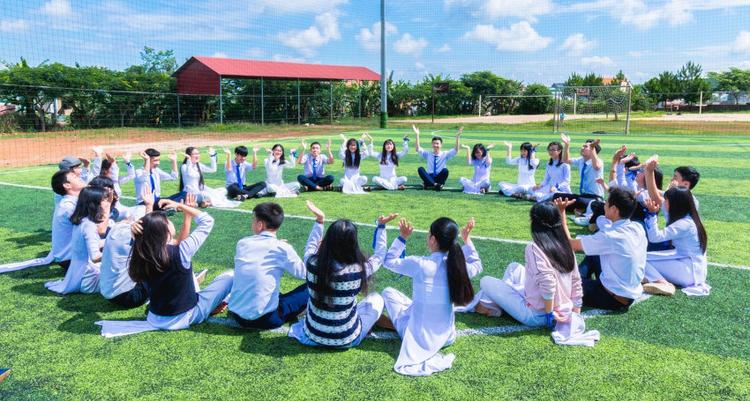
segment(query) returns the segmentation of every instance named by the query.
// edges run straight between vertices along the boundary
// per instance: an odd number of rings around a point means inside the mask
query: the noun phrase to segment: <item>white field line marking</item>
[[[518,325],[490,326],[492,327],[470,328],[457,330],[457,337],[477,335],[502,335],[514,333],[541,329],[541,327],[534,327],[517,324]],[[390,331],[373,331],[368,334],[368,338],[379,340],[401,340],[396,332]],[[231,318],[219,317],[212,317],[207,320],[208,323],[221,325],[238,329],[244,329]],[[584,319],[608,314],[612,311],[597,309],[593,309],[582,313]],[[275,329],[267,330],[265,332],[288,335],[289,327],[286,325]]]
[[[524,245],[528,244],[529,241],[510,239],[491,237],[472,235],[472,239],[487,241]],[[51,191],[51,188],[39,186],[0,182],[0,185],[5,186],[27,189],[31,189]],[[726,264],[715,262],[708,262],[708,265],[721,268],[727,268],[750,271],[750,266]],[[252,214],[252,211],[244,209],[222,208],[215,208],[214,206],[213,210],[219,210],[223,211],[247,214]],[[299,219],[312,221],[316,218],[308,216],[285,215],[285,218]],[[356,225],[373,228],[377,227],[377,224],[370,223],[354,222]],[[428,230],[414,229],[414,232],[428,234]],[[123,196],[122,199],[135,200],[135,197]],[[386,227],[390,230],[397,230],[397,227]]]

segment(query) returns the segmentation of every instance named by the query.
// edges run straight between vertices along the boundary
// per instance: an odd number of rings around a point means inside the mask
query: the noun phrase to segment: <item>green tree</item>
[[[750,93],[750,70],[744,70],[737,68],[730,68],[730,71],[714,72],[709,72],[708,77],[713,82],[714,90],[729,92],[735,100],[735,105],[738,105],[741,92]]]
[[[156,72],[171,75],[177,68],[177,62],[173,50],[164,50],[158,51],[150,47],[146,46],[140,53],[142,64],[146,72]]]
[[[683,99],[689,103],[692,104],[700,100],[700,93],[703,92],[704,99],[710,98],[710,85],[707,79],[703,77],[703,71],[701,65],[690,62],[687,63],[677,72],[676,77],[679,83],[679,87],[682,94]]]
[[[521,114],[543,114],[551,111],[552,101],[552,94],[550,90],[547,86],[540,84],[532,84],[527,86],[523,93],[524,97],[520,100],[517,111]]]

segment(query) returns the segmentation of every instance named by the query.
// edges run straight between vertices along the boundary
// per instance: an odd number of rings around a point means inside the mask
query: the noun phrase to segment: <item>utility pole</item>
[[[380,124],[380,128],[387,129],[387,89],[386,66],[386,60],[385,56],[386,52],[386,45],[385,38],[386,34],[385,17],[385,0],[381,0],[381,5],[380,9],[381,15],[381,65],[380,90],[381,103]]]

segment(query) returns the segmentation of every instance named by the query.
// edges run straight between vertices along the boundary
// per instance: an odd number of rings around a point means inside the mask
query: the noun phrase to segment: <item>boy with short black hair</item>
[[[562,224],[574,251],[583,251],[587,256],[579,266],[584,293],[583,298],[584,305],[603,309],[615,310],[626,309],[642,295],[643,289],[641,285],[645,273],[647,242],[645,231],[640,223],[631,221],[630,217],[637,206],[636,196],[630,189],[611,188],[604,209],[604,216],[599,217],[599,231],[592,235],[579,236],[574,240],[570,235],[564,210],[575,201],[561,198],[554,201],[563,217]],[[596,279],[591,278],[596,274]]]
[[[334,160],[331,148],[331,140],[329,139],[327,143],[327,155],[321,155],[321,145],[318,141],[310,143],[310,155],[304,153],[307,146],[306,142],[302,141],[301,151],[297,158],[297,163],[303,165],[304,170],[304,174],[298,176],[298,181],[306,190],[311,191],[330,190],[335,178],[331,175],[325,175],[325,164],[332,164]]]
[[[561,140],[564,146],[563,153],[563,162],[571,165],[571,168],[578,167],[580,176],[579,194],[575,195],[558,193],[553,196],[553,199],[563,198],[576,200],[569,204],[568,211],[572,213],[576,210],[585,211],[589,203],[595,200],[601,200],[605,191],[603,187],[597,182],[603,179],[604,164],[599,155],[601,148],[599,139],[587,139],[580,149],[580,157],[571,159],[570,154],[570,144],[571,138],[564,134],[561,134]]]
[[[140,153],[144,161],[144,167],[135,171],[135,182],[136,202],[139,206],[144,204],[143,200],[141,196],[144,186],[149,186],[151,192],[154,198],[154,207],[157,208],[158,201],[161,197],[161,180],[176,180],[179,178],[177,166],[177,156],[175,152],[168,156],[172,166],[172,171],[167,173],[159,168],[161,152],[151,147]],[[181,192],[169,197],[169,199],[177,201],[183,200],[186,193]]]
[[[60,170],[52,176],[51,183],[52,189],[56,194],[62,196],[55,209],[52,222],[52,250],[53,260],[66,270],[70,264],[71,256],[71,240],[74,228],[70,218],[75,210],[79,193],[87,186],[78,174],[71,170]]]
[[[422,148],[420,144],[420,130],[414,124],[412,127],[416,135],[416,153],[426,161],[426,167],[419,167],[418,173],[423,182],[424,189],[430,188],[439,191],[443,188],[449,174],[446,163],[456,155],[460,146],[460,138],[464,127],[460,127],[456,137],[455,147],[448,151],[442,151],[443,139],[438,136],[433,137],[431,142],[432,146],[432,152],[428,151]]]
[[[228,149],[224,149],[226,156],[226,161],[225,165],[227,197],[241,201],[251,198],[258,197],[260,192],[266,188],[266,183],[263,181],[250,185],[246,185],[246,176],[248,172],[256,169],[257,165],[257,156],[258,148],[254,146],[252,163],[248,163],[246,160],[249,153],[248,148],[243,145],[234,148],[234,158],[231,158],[231,154]]]
[[[254,235],[240,239],[236,248],[234,280],[229,303],[229,315],[240,325],[247,328],[272,329],[292,320],[305,309],[309,298],[306,282],[302,284],[290,292],[280,295],[280,286],[281,276],[286,272],[298,279],[305,279],[307,271],[304,263],[289,244],[277,238],[276,234],[284,219],[283,207],[275,203],[267,202],[256,205],[253,210],[252,229]]]

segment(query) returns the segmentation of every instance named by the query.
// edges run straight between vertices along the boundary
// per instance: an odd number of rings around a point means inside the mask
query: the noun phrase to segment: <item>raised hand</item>
[[[347,137],[342,133],[339,134],[339,135],[342,140],[343,141],[347,141]]]
[[[168,199],[159,199],[158,203],[158,207],[161,209],[166,209],[171,208],[176,209],[179,205],[178,203],[172,200]]]
[[[396,213],[392,213],[386,216],[383,215],[379,216],[378,220],[378,224],[380,225],[384,225],[395,219],[400,215]]]
[[[659,158],[658,154],[654,154],[656,155],[651,156],[648,160],[643,163],[644,164],[647,171],[653,171],[658,167],[659,163]]]
[[[144,204],[148,209],[149,206],[153,207],[154,199],[150,186],[146,185],[144,185],[141,192],[141,198]]]
[[[417,135],[421,134],[420,133],[420,129],[413,124],[412,127],[413,132]]]
[[[258,146],[253,146],[252,150],[254,154],[257,154],[260,149]]]
[[[503,141],[503,142],[506,147],[506,148],[511,149],[512,149],[512,143],[507,141]]]
[[[177,160],[177,154],[178,153],[174,152],[168,155],[168,159],[173,162],[176,162]],[[188,156],[190,155],[185,155]]]
[[[458,132],[456,136],[459,137],[461,136],[464,128],[463,126],[460,126]]]
[[[566,208],[575,203],[574,199],[561,198],[557,198],[553,200],[553,203],[563,217],[564,219]]]
[[[82,163],[84,168],[88,168],[90,161],[87,159],[82,157],[78,158],[80,159]]]
[[[561,133],[560,136],[561,140],[566,146],[569,145],[571,140],[569,136],[563,133]]]
[[[94,146],[93,148],[92,146],[92,151],[93,151],[96,157],[101,157],[102,153],[104,152],[103,147],[99,146]]]
[[[627,151],[627,145],[623,145],[614,153],[613,158],[613,163],[619,163]]]
[[[149,160],[150,158],[150,156],[144,151],[142,151],[138,154],[145,160]]]
[[[469,150],[471,148],[468,145],[464,144],[463,145],[462,143],[461,148]]]
[[[302,149],[307,149],[307,145],[306,141],[302,140],[301,143]]]
[[[325,220],[325,216],[324,212],[317,207],[312,201],[308,200],[306,202],[306,206],[313,214],[316,218],[317,222],[322,224]]]
[[[620,160],[623,164],[625,164],[633,160],[638,155],[635,153],[631,153]]]
[[[660,205],[655,201],[651,199],[646,199],[644,203],[646,207],[650,213],[658,213],[660,209]]]
[[[329,149],[329,152],[332,146],[332,140],[329,138],[327,141],[327,145],[326,147],[328,151]]]
[[[490,144],[486,146],[486,150],[489,150],[494,148],[495,146],[495,144],[493,143],[491,144]]]
[[[131,152],[127,152],[123,155],[123,159],[126,164],[128,164],[131,162],[132,154]]]
[[[473,229],[475,225],[475,220],[472,216],[468,221],[466,225],[462,228],[461,233],[460,233],[464,243],[471,243],[470,234]]]
[[[214,148],[213,147],[209,147],[208,150],[209,156],[214,155],[216,154],[214,153],[216,153]]]
[[[226,155],[231,156],[231,152],[230,149],[226,148],[223,148],[223,151]]]
[[[407,220],[403,218],[402,218],[399,223],[399,232],[400,236],[404,239],[408,239],[411,234],[412,234],[414,229],[411,223]]]

